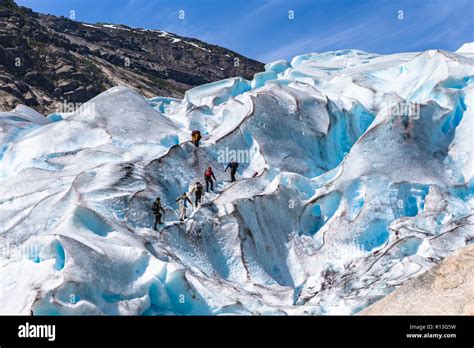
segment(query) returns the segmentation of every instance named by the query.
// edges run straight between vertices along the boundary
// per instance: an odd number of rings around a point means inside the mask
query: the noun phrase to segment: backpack
[[[212,171],[209,167],[207,170],[206,168],[205,175],[207,177],[211,177],[212,175]]]
[[[203,187],[202,184],[198,183],[200,184],[196,184],[196,191],[203,191]]]
[[[195,130],[195,131],[192,132],[192,141],[195,142],[201,140],[201,136],[200,131]]]

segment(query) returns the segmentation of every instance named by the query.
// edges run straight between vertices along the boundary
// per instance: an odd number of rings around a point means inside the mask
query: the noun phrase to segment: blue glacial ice
[[[250,81],[237,77],[189,89],[182,100],[159,96],[147,99],[127,87],[114,87],[89,101],[82,110],[68,114],[54,113],[45,118],[24,105],[0,115],[0,228],[1,248],[0,314],[92,315],[325,314],[353,314],[393,291],[395,287],[436,265],[440,260],[471,242],[474,238],[472,133],[474,129],[473,62],[471,53],[432,50],[383,56],[356,50],[301,54],[289,62],[282,60],[270,63]],[[192,188],[210,164],[217,178],[215,190],[205,194],[199,208],[188,206],[186,221],[178,222],[176,197]],[[155,233],[150,207],[155,197],[160,195],[165,209],[164,224]],[[225,168],[230,154],[241,156],[236,183],[231,183]],[[394,115],[393,106],[404,104],[418,107],[417,115]],[[196,128],[204,135],[199,149],[190,144],[189,133]]]

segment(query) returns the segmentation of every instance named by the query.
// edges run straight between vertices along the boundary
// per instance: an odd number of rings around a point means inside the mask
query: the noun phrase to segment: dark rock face
[[[123,25],[85,24],[62,17],[39,14],[23,7],[19,7],[11,0],[0,0],[0,110],[9,110],[19,104],[25,104],[41,112],[54,112],[58,103],[68,102],[79,103],[87,101],[108,88],[118,85],[129,85],[147,97],[159,95],[181,98],[186,90],[198,85],[230,77],[239,76],[251,79],[255,73],[263,70],[263,64],[244,57],[232,51],[194,39],[181,37],[161,31],[131,28]]]

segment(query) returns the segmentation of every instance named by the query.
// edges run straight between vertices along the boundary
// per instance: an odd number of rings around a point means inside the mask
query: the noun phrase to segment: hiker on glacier
[[[186,219],[187,206],[187,202],[188,202],[192,205],[193,204],[187,195],[187,194],[185,191],[176,201],[179,205],[180,216],[179,217],[180,221],[184,221],[184,219]]]
[[[209,166],[206,170],[204,174],[204,176],[206,184],[206,192],[209,192],[209,184],[211,188],[211,191],[213,191],[213,180],[211,179],[217,180],[213,172],[211,167]]]
[[[231,161],[227,166],[225,170],[227,173],[227,171],[230,167],[231,181],[231,182],[235,182],[236,181],[235,176],[237,169],[239,165],[238,162],[234,161]]]
[[[200,142],[201,138],[202,140],[201,134],[199,130],[193,130],[191,134],[192,138],[192,143],[196,146],[194,147],[199,148]]]
[[[165,212],[164,208],[162,207],[160,197],[157,197],[152,206],[151,209],[154,214],[155,218],[153,230],[157,231],[157,224],[161,224],[163,223],[161,220],[162,216],[164,216]]]
[[[196,183],[192,190],[191,189],[191,193],[195,192],[195,205],[196,207],[202,202],[203,188],[202,184],[200,182],[196,182]]]

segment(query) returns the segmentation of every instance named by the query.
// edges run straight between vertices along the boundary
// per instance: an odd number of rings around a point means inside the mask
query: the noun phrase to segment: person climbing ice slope
[[[195,147],[199,148],[200,142],[201,138],[202,140],[201,134],[199,130],[193,130],[191,134],[192,138],[192,142],[195,146]]]
[[[151,209],[155,216],[154,226],[153,228],[156,232],[157,230],[157,224],[161,224],[163,223],[161,220],[162,216],[164,216],[165,212],[164,208],[162,207],[160,197],[157,197],[153,204],[152,205]]]
[[[237,171],[238,166],[239,166],[238,162],[234,161],[231,161],[227,166],[225,170],[227,173],[227,171],[230,167],[231,172],[230,170],[231,178],[231,182],[236,182],[235,175]]]
[[[195,192],[195,205],[197,208],[198,204],[200,204],[202,200],[203,188],[202,184],[200,182],[196,182],[196,183],[192,190],[191,189],[191,193]]]
[[[186,192],[184,192],[176,201],[179,205],[180,216],[179,217],[180,221],[182,221],[187,218],[186,217],[187,207],[187,203],[188,201],[191,205],[193,204],[186,194]]]
[[[213,172],[211,167],[209,166],[206,170],[204,174],[204,176],[206,184],[206,192],[209,192],[209,184],[212,192],[213,190],[213,179],[216,180],[217,180]]]

